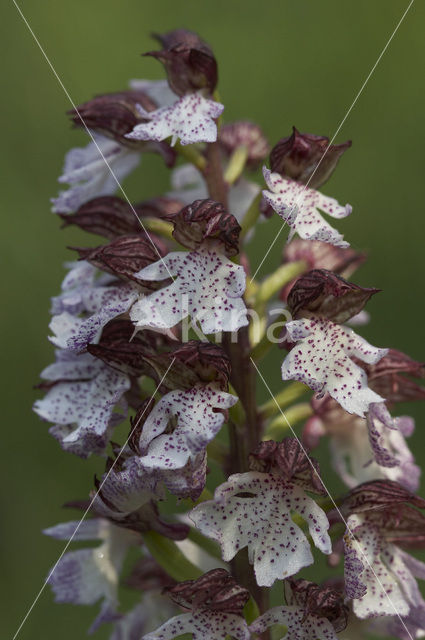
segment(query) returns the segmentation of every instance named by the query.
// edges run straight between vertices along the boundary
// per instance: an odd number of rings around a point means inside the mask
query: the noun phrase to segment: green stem
[[[284,436],[289,429],[299,422],[309,417],[314,413],[309,403],[301,403],[288,408],[283,415],[281,414],[276,417],[268,426],[265,433],[266,438],[278,441]]]
[[[304,260],[290,263],[282,264],[276,271],[269,276],[260,284],[255,297],[255,307],[261,307],[276,293],[295,278],[306,270],[307,266]]]
[[[178,141],[174,146],[174,148],[178,154],[193,165],[203,174],[205,171],[207,164],[205,157],[194,147],[190,145],[182,145]]]
[[[143,218],[143,223],[146,229],[169,239],[173,239],[172,233],[173,229],[173,225],[159,218],[150,218],[146,217],[148,218]]]
[[[265,334],[258,343],[252,348],[251,355],[256,362],[265,356],[273,345],[279,342],[279,334],[276,330],[280,329],[280,333],[288,319],[288,314],[283,312],[276,317],[275,317],[272,324],[267,329]],[[270,336],[270,329],[273,328],[272,334]]]
[[[147,531],[142,534],[144,542],[149,552],[163,569],[173,578],[178,581],[183,581],[199,578],[203,573],[199,568],[187,559],[174,542],[158,533],[153,531]]]
[[[261,405],[258,412],[265,418],[268,418],[273,416],[279,412],[279,408],[283,409],[296,400],[308,390],[308,387],[302,383],[298,382],[293,382],[285,386],[283,390],[274,396],[274,398]]]
[[[240,236],[241,242],[248,232],[256,223],[259,217],[260,213],[260,208],[259,208],[262,196],[261,190],[254,198],[246,212],[242,220],[241,225],[241,231]]]
[[[247,147],[242,146],[235,149],[230,158],[228,165],[224,174],[224,179],[228,185],[232,185],[236,182],[243,172],[248,156],[248,151]]]
[[[228,206],[228,199],[227,194],[228,186],[224,180],[221,161],[220,150],[218,143],[215,142],[208,145],[207,150],[207,165],[204,174],[210,197],[217,202],[220,202],[227,210]]]
[[[191,528],[187,538],[196,544],[207,553],[211,556],[220,560],[222,559],[220,547],[215,541],[206,537],[202,534],[195,528]]]

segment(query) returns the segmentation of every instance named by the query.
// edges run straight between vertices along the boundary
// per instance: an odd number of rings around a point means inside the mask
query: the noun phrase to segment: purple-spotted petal
[[[75,315],[84,311],[84,305],[82,295],[85,290],[94,286],[94,282],[96,270],[91,264],[85,261],[81,261],[64,264],[69,270],[62,283],[60,295],[52,298],[52,302],[51,311],[52,315],[58,315],[65,312]]]
[[[88,317],[81,317],[73,316],[67,312],[53,317],[49,326],[55,335],[49,339],[56,345],[77,352],[83,351],[89,343],[95,343],[99,340],[103,327],[112,319],[128,311],[134,301],[138,298],[139,291],[133,284],[126,284],[122,286],[96,287],[85,290],[82,295],[82,302]]]
[[[203,534],[218,541],[221,545],[223,560],[230,561],[242,547],[248,546],[249,561],[254,565],[257,583],[262,586],[271,586],[276,579],[282,579],[295,574],[303,567],[312,564],[313,560],[309,542],[302,531],[292,520],[291,513],[296,512],[307,522],[314,544],[324,553],[331,554],[331,542],[327,532],[329,525],[327,517],[320,507],[297,485],[283,482],[280,478],[267,474],[255,472],[231,475],[228,481],[218,487],[215,493],[213,501],[204,502],[193,509],[190,517]]]
[[[136,511],[153,499],[157,500],[163,498],[163,492],[158,474],[151,473],[140,466],[137,458],[131,457],[124,463],[123,469],[117,470],[113,467],[102,477],[94,503],[94,508],[102,515],[116,519],[124,518],[131,513]]]
[[[85,147],[72,149],[66,154],[63,172],[58,182],[70,184],[70,188],[66,191],[60,191],[58,197],[52,199],[53,204],[52,211],[56,213],[70,213],[76,210],[84,203],[91,199],[99,196],[113,194],[117,189],[122,180],[137,167],[140,161],[140,152],[129,149],[99,134],[94,135],[96,142],[91,142]]]
[[[384,399],[367,387],[367,375],[351,358],[355,356],[365,362],[377,362],[386,354],[388,350],[373,347],[350,329],[325,320],[315,318],[307,320],[298,320],[289,322],[285,326],[290,340],[297,343],[289,353],[282,364],[282,380],[294,379],[307,384],[312,390],[322,394],[327,392],[347,411],[363,417],[370,404],[382,402]]]
[[[221,410],[228,409],[237,402],[237,398],[231,394],[217,391],[210,386],[193,388],[185,391],[173,390],[161,398],[149,415],[143,427],[139,442],[140,451],[145,454],[140,460],[142,466],[149,469],[182,469],[189,460],[195,461],[197,456],[206,449],[209,442],[216,436],[224,421],[224,416]],[[173,419],[177,422],[172,433],[164,433]]]
[[[208,609],[201,609],[188,613],[173,617],[155,631],[143,636],[142,640],[169,640],[187,633],[192,634],[193,640],[224,640],[229,636],[238,640],[249,640],[250,634],[246,621],[241,617],[233,614],[207,610]]]
[[[217,127],[215,121],[222,113],[224,106],[219,103],[203,97],[201,93],[192,93],[182,97],[172,105],[148,112],[139,106],[139,113],[147,122],[137,125],[132,132],[126,135],[127,138],[139,140],[151,140],[160,141],[171,137],[173,146],[179,138],[182,145],[191,144],[199,142],[214,142],[217,138]]]
[[[287,629],[285,634],[281,638],[287,640],[325,640],[337,640],[337,636],[331,622],[326,618],[313,615],[305,616],[305,609],[294,606],[278,606],[269,610],[253,622],[249,627],[250,631],[260,634],[264,632],[268,628],[275,624],[284,625]]]
[[[417,591],[416,583],[411,572],[404,561],[402,552],[393,544],[386,541],[380,534],[378,528],[361,515],[351,515],[347,520],[348,529],[354,536],[354,539],[348,531],[344,538],[347,561],[345,567],[345,575],[347,595],[353,599],[353,611],[360,618],[367,618],[382,615],[393,615],[397,613],[401,616],[408,615],[410,607],[410,603],[414,603]]]
[[[296,232],[302,239],[315,240],[329,243],[342,248],[348,247],[349,243],[343,240],[343,236],[336,230],[328,224],[319,212],[319,209],[334,218],[343,218],[349,215],[352,210],[350,205],[342,206],[334,199],[324,195],[319,192],[293,180],[284,178],[277,173],[273,173],[264,167],[263,171],[265,180],[270,191],[263,191],[264,198],[274,210],[291,227],[290,240]]]
[[[114,408],[121,399],[123,395],[130,387],[130,381],[127,376],[102,364],[98,366],[97,362],[91,379],[62,381],[54,385],[47,393],[45,397],[34,404],[34,410],[42,419],[54,423],[52,434],[59,440],[63,448],[85,457],[93,453],[103,453],[108,441],[110,424],[114,417]]]
[[[182,252],[170,252],[164,259],[146,267],[136,274],[141,280],[160,281],[174,275],[174,281],[169,285],[147,296],[142,297],[131,309],[130,316],[138,329],[148,328],[158,330],[169,329],[188,316],[200,325],[202,331],[206,334],[237,330],[248,323],[245,305],[242,298],[245,288],[246,277],[243,267],[235,264],[223,255],[212,251],[201,250],[188,253]]]

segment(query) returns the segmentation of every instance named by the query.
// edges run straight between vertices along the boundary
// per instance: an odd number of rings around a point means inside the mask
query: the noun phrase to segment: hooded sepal
[[[183,29],[178,29],[162,34],[153,34],[164,48],[162,51],[155,51],[149,52],[143,55],[154,57],[164,65],[167,75],[169,85],[174,93],[180,96],[200,90],[204,90],[211,96],[216,86],[218,79],[217,63],[211,49],[196,33]]]
[[[329,145],[329,138],[312,134],[301,133],[293,126],[293,132],[291,136],[280,139],[273,148],[270,154],[270,160],[271,170],[285,176],[316,189],[326,182],[332,174],[341,156],[352,145],[351,141],[336,145]]]
[[[217,568],[209,571],[196,580],[190,580],[179,583],[165,590],[165,591],[176,604],[185,608],[194,610],[203,609],[207,609],[242,616],[242,610],[250,596],[248,590],[238,584],[236,581],[225,569]]]
[[[325,269],[314,269],[299,277],[289,293],[287,302],[293,318],[314,316],[324,318],[336,323],[343,323],[360,313],[372,295],[376,294],[379,290],[374,288],[365,288],[347,281],[339,275]]]
[[[173,237],[181,244],[187,248],[193,250],[208,246],[215,248],[229,257],[235,256],[239,252],[238,241],[241,228],[235,217],[226,211],[223,205],[210,199],[197,200],[183,208],[179,213],[171,218],[174,225]]]
[[[326,491],[320,478],[320,471],[318,462],[313,458],[308,457],[305,450],[296,438],[288,437],[278,443],[271,440],[261,442],[256,449],[249,457],[251,470],[276,475],[280,477],[286,482],[294,483],[308,491],[324,495]]]
[[[165,218],[178,212],[181,208],[183,203],[175,199],[163,197],[155,198],[132,206],[117,196],[103,196],[89,200],[80,206],[75,213],[59,214],[63,221],[63,227],[75,225],[86,231],[112,240],[120,236],[131,235],[140,232],[141,226],[139,219],[144,217]]]
[[[78,252],[80,259],[85,260],[100,269],[125,280],[133,280],[140,284],[140,279],[137,279],[134,274],[142,269],[146,266],[156,261],[167,253],[167,247],[161,240],[152,234],[141,231],[139,233],[130,235],[122,235],[107,244],[92,249],[88,248],[73,248]],[[145,284],[152,286],[151,282]]]

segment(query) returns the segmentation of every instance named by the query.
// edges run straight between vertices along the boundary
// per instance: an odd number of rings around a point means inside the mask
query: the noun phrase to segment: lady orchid
[[[405,439],[413,433],[413,419],[399,415],[394,404],[425,398],[425,389],[413,379],[424,377],[424,366],[397,350],[373,346],[355,332],[368,317],[363,308],[378,290],[347,281],[365,259],[322,216],[345,219],[353,209],[318,190],[327,181],[351,142],[331,146],[327,137],[294,131],[271,147],[259,126],[247,121],[222,123],[224,107],[217,95],[218,67],[212,49],[193,32],[176,30],[156,37],[162,48],[147,54],[162,63],[168,81],[132,81],[128,89],[95,97],[69,113],[74,124],[92,137],[87,147],[69,150],[59,182],[69,184],[52,202],[65,227],[74,225],[103,239],[94,246],[73,248],[77,260],[70,262],[59,294],[52,299],[50,338],[56,349],[55,362],[42,370],[39,388],[46,393],[33,407],[66,452],[85,458],[98,455],[104,465],[87,500],[67,503],[85,515],[45,530],[45,534],[68,542],[96,540],[99,544],[66,551],[47,577],[57,602],[101,605],[90,631],[108,624],[111,640],[169,640],[186,634],[196,640],[269,638],[334,640],[345,628],[350,639],[374,631],[401,638],[422,637],[425,626],[425,604],[415,579],[425,579],[425,565],[409,553],[425,543],[425,500],[415,495],[421,474]],[[121,182],[151,152],[160,153],[171,176],[167,193],[132,204],[116,194]],[[278,214],[290,228],[281,264],[267,277],[252,276],[248,257],[252,235],[267,233],[267,219]],[[278,342],[288,353],[282,358],[280,391],[266,403],[257,405],[257,388],[261,386],[260,359]],[[333,497],[310,451],[324,437],[328,438],[334,469],[347,486],[347,494]],[[328,557],[329,579],[319,585],[302,578],[303,569],[316,563],[321,553]],[[122,584],[138,592],[136,605],[127,611],[119,604]],[[283,331],[275,332],[270,320],[277,315]],[[115,429],[129,419],[128,436]],[[292,425],[308,418],[297,436]],[[298,401],[311,389],[310,403]]]

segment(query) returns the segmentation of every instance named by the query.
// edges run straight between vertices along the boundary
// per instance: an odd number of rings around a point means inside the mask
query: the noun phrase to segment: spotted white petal
[[[66,154],[63,172],[58,182],[70,184],[70,188],[66,191],[61,191],[57,198],[53,198],[52,212],[70,213],[78,209],[83,204],[94,197],[113,194],[127,175],[136,168],[140,161],[140,152],[124,147],[115,141],[95,133],[95,142],[91,142],[85,147],[72,149]]]
[[[261,586],[271,586],[275,580],[285,578],[295,574],[302,568],[314,563],[308,539],[292,518],[291,513],[296,512],[307,522],[310,534],[316,547],[326,554],[331,554],[331,542],[327,532],[329,525],[326,515],[318,505],[298,486],[291,483],[285,483],[277,476],[255,472],[231,475],[227,481],[215,490],[214,500],[202,503],[192,510],[191,518],[203,534],[218,541],[221,546],[223,560],[230,561],[241,548],[248,547],[249,560],[254,566],[257,583]]]
[[[215,120],[220,116],[224,108],[222,104],[203,97],[201,93],[192,93],[182,97],[170,106],[165,106],[153,111],[148,112],[139,105],[138,109],[141,117],[148,121],[135,126],[132,132],[126,135],[127,138],[138,140],[149,140],[160,141],[171,137],[173,146],[179,138],[182,145],[191,144],[199,142],[215,142],[217,138],[217,128]]]
[[[348,597],[353,598],[353,611],[361,619],[383,615],[393,615],[397,613],[401,616],[408,615],[411,605],[417,604],[420,597],[417,585],[411,570],[406,562],[405,555],[398,547],[384,539],[375,525],[367,521],[364,516],[352,515],[347,520],[348,530],[344,538],[346,558],[345,567],[345,575],[346,587]]]
[[[88,288],[81,292],[81,304],[84,311],[84,317],[75,316],[67,311],[53,317],[49,327],[54,335],[49,338],[56,346],[76,352],[82,352],[89,343],[96,343],[100,337],[103,327],[112,319],[128,311],[134,301],[138,298],[139,291],[132,283],[121,286],[95,287]]]
[[[269,610],[253,622],[249,627],[252,632],[260,634],[273,625],[285,625],[286,631],[280,638],[287,640],[337,640],[337,636],[331,622],[326,618],[313,615],[306,616],[304,609],[293,606],[278,606]]]
[[[293,180],[287,179],[277,173],[273,173],[264,167],[263,171],[265,180],[270,191],[263,191],[264,198],[274,210],[291,227],[290,240],[296,232],[304,239],[326,242],[342,248],[348,247],[349,243],[343,240],[343,236],[335,229],[329,225],[318,211],[322,211],[334,218],[343,218],[349,215],[353,209],[348,205],[342,206],[334,199],[324,195],[319,192]]]
[[[62,283],[60,295],[52,298],[52,304],[51,311],[52,315],[58,315],[65,312],[76,315],[84,311],[84,305],[82,297],[83,292],[88,288],[95,286],[95,282],[96,268],[86,261],[71,262],[65,265],[69,270]]]
[[[174,276],[172,283],[147,296],[141,298],[133,306],[130,312],[131,319],[139,329],[146,328],[157,330],[169,329],[188,316],[199,324],[204,334],[217,333],[223,331],[235,331],[248,324],[247,311],[242,297],[245,289],[246,276],[243,267],[232,262],[221,253],[203,250],[189,252],[172,252],[166,255],[164,259],[149,265],[136,274],[141,280],[160,281]]]
[[[385,399],[367,387],[367,374],[350,358],[354,356],[367,363],[377,363],[389,350],[374,347],[347,327],[335,324],[328,320],[312,318],[288,322],[285,326],[290,340],[297,343],[288,354],[282,365],[282,380],[293,379],[305,383],[313,390],[321,394],[327,392],[347,411],[363,417],[370,404],[381,402]]]
[[[397,431],[397,419],[393,419],[386,406],[385,403],[372,403],[369,407],[369,411],[367,417],[367,422],[370,442],[373,452],[374,458],[377,464],[382,467],[392,468],[400,466],[401,462],[412,461],[413,457],[407,447],[403,448],[404,438],[400,433],[398,438],[391,438],[391,431]],[[407,417],[402,420],[404,424]]]
[[[112,468],[101,478],[101,488],[94,501],[94,507],[99,514],[119,520],[138,510],[152,500],[164,499],[163,487],[157,473],[152,473],[141,467],[134,455],[125,461],[122,469]]]
[[[157,403],[144,424],[139,443],[140,450],[146,454],[140,458],[140,464],[149,469],[182,469],[189,460],[195,461],[199,454],[203,452],[209,443],[216,436],[224,421],[224,416],[221,410],[229,408],[237,402],[237,397],[225,392],[217,391],[210,386],[189,389],[184,391],[175,390],[168,393]],[[175,426],[171,433],[164,433],[171,422],[175,420]]]
[[[193,640],[224,640],[229,636],[238,640],[249,640],[250,634],[246,621],[241,617],[234,614],[203,609],[199,609],[191,613],[187,613],[173,617],[155,631],[145,635],[141,640],[169,640],[187,633],[192,634]]]
[[[48,576],[48,581],[55,595],[55,602],[90,605],[102,599],[101,611],[91,627],[91,631],[96,630],[101,623],[112,620],[116,615],[118,581],[124,558],[130,545],[137,543],[139,537],[135,533],[115,526],[103,519],[96,519],[92,525],[91,538],[101,540],[102,544],[94,548],[82,549],[65,553]],[[64,539],[71,539],[72,530],[77,523],[66,523],[47,530],[43,533]],[[85,526],[85,537],[75,537],[74,540],[90,539],[90,532]]]
[[[92,374],[89,379],[76,380],[72,373],[72,368],[68,362],[71,379],[58,382],[49,390],[43,399],[37,401],[34,405],[34,411],[42,418],[54,424],[52,435],[58,439],[63,447],[83,457],[87,457],[91,453],[102,453],[107,445],[111,424],[114,424],[114,409],[130,386],[130,381],[127,376],[106,366],[102,363],[93,359]],[[58,375],[50,372],[48,367],[48,375]],[[120,421],[126,416],[120,416]]]

